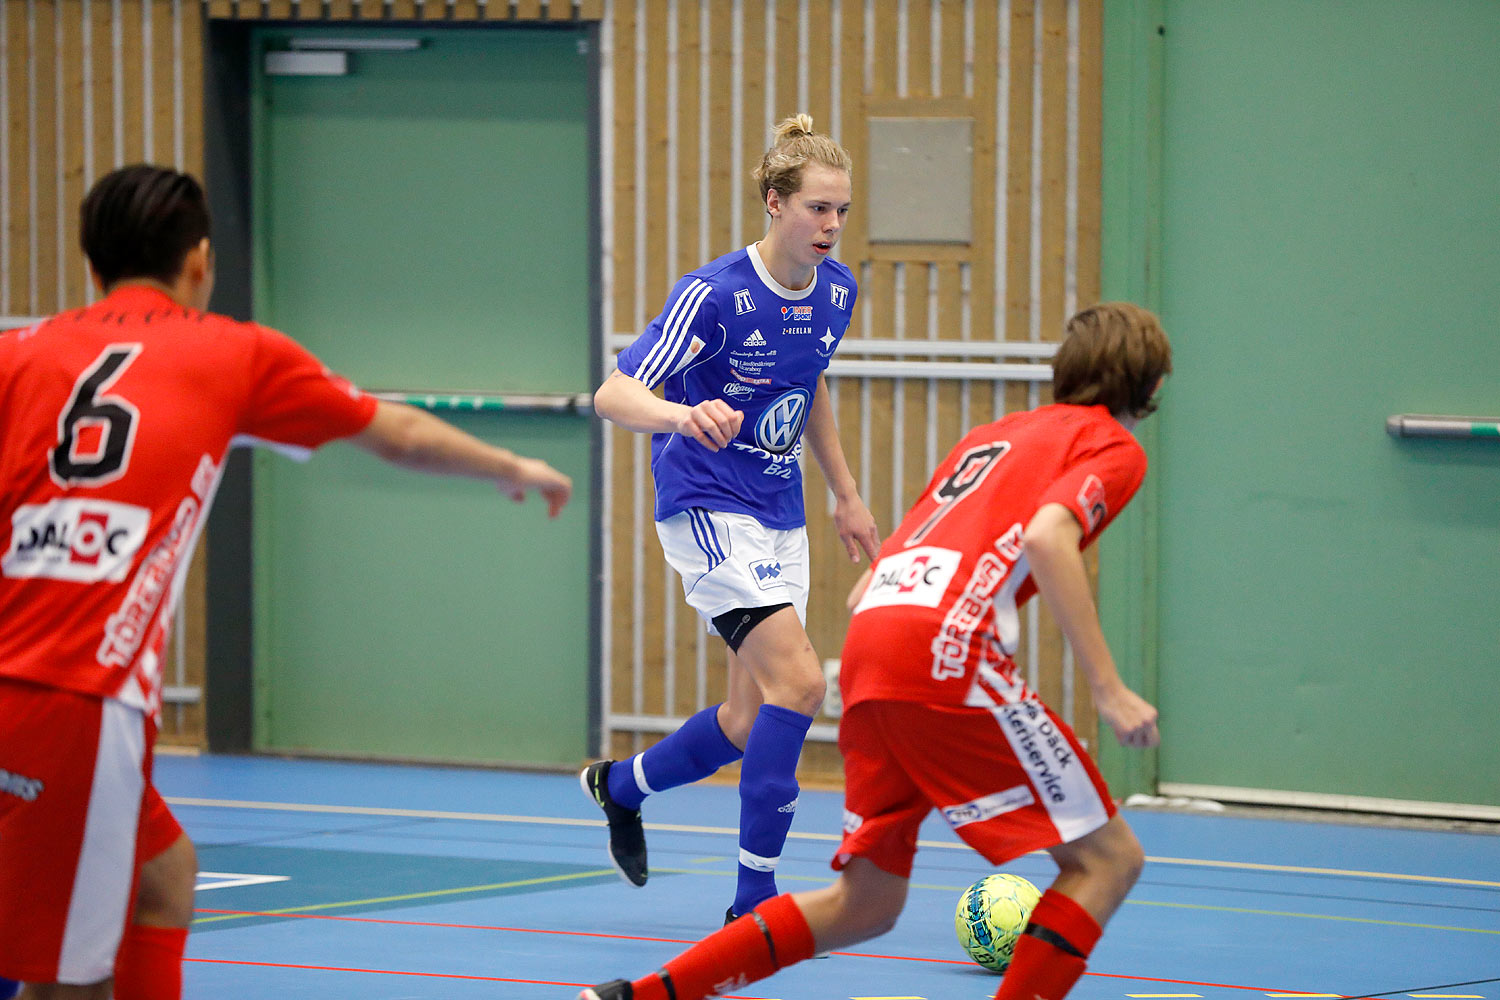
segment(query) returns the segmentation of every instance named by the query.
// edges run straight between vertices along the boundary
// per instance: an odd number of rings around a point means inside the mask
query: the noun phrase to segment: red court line
[[[445,929],[465,929],[563,936],[580,936],[593,938],[693,945],[697,940],[589,932],[453,923],[412,921],[333,915],[307,914],[282,914],[267,912],[199,908],[195,912],[218,914],[368,923],[408,927],[425,927]],[[374,970],[201,959],[187,959],[197,961],[339,971],[454,978],[569,986],[590,984],[554,983],[543,981],[506,979],[490,977]],[[1299,991],[1145,976],[1091,972],[1085,972],[1085,976],[1267,993],[1295,993]],[[963,960],[840,951],[834,951],[840,956],[922,963],[972,965],[970,961]]]
[[[574,987],[582,988],[593,984],[446,973],[438,973],[402,970],[390,970],[287,963],[259,962],[254,961],[196,958],[186,957],[184,961],[201,963],[317,971],[326,971],[434,978],[445,978],[463,980]],[[725,996],[722,1000],[765,1000],[765,998],[738,996]]]

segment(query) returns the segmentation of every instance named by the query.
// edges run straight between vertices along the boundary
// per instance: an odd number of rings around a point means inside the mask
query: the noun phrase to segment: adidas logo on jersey
[[[749,337],[743,342],[743,346],[748,347],[764,347],[767,343],[765,339],[759,330],[755,329]]]

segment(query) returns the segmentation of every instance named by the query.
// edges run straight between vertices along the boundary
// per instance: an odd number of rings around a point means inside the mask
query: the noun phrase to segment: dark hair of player
[[[81,245],[105,289],[126,278],[147,278],[170,284],[180,273],[185,255],[210,233],[210,219],[204,190],[192,176],[162,167],[140,164],[119,168],[96,181],[81,206]]]
[[[1111,302],[1099,304],[1076,313],[1066,324],[1066,336],[1053,359],[1053,401],[1079,405],[1104,405],[1116,416],[1144,417],[1158,408],[1153,396],[1160,379],[1172,370],[1170,343],[1155,314],[1131,303]]]

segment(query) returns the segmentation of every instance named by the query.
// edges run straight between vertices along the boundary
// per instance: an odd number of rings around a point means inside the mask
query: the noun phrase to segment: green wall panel
[[[1500,655],[1491,589],[1500,573],[1500,449],[1495,442],[1396,441],[1384,432],[1385,417],[1402,411],[1495,415],[1500,407],[1500,141],[1500,4],[1387,0],[1352,5],[1286,0],[1251,4],[1166,3],[1162,130],[1161,312],[1174,341],[1176,369],[1159,420],[1160,574],[1161,781],[1500,805]]]
[[[253,35],[255,316],[299,339],[334,368],[369,389],[543,393],[588,391],[595,357],[591,277],[597,254],[591,170],[594,102],[586,31],[575,27],[530,30],[382,29],[344,26],[337,29],[265,27]],[[587,753],[591,654],[591,420],[583,415],[497,412],[442,415],[477,436],[556,465],[575,480],[574,502],[553,522],[535,497],[519,507],[484,483],[429,478],[391,467],[346,444],[332,445],[302,468],[277,455],[258,454],[254,469],[254,745],[263,750],[573,766]],[[296,37],[419,38],[416,52],[352,51],[347,77],[271,77],[261,72],[263,53]]]
[[[258,77],[256,311],[296,327],[297,336],[335,367],[368,386],[582,393],[591,389],[589,260],[578,253],[590,238],[589,58],[581,29],[531,30],[359,31],[361,37],[420,38],[425,47],[412,52],[352,52],[349,77]],[[259,33],[257,54],[292,37],[349,36],[351,29],[301,29]]]
[[[553,521],[534,497],[519,506],[483,482],[437,480],[388,466],[348,444],[333,444],[304,466],[267,451],[256,455],[256,537],[256,745],[266,749],[430,759],[572,765],[586,754],[589,651],[588,590],[587,497],[579,497]],[[476,413],[452,418],[454,424],[489,441],[546,458],[581,486],[588,482],[590,457],[586,417]]]

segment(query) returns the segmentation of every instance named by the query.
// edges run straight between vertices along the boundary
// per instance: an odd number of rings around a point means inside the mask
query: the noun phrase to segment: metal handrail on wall
[[[488,411],[566,413],[592,413],[592,393],[488,393],[385,389],[381,390],[367,390],[367,394],[386,401],[401,403],[434,412],[484,412]]]
[[[1500,440],[1500,417],[1481,417],[1399,414],[1388,418],[1386,424],[1387,433],[1394,437],[1414,437],[1462,439],[1481,438]]]

